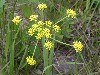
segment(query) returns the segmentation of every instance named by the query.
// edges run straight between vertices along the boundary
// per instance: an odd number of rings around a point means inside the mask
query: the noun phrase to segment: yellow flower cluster
[[[51,27],[52,23],[51,21],[46,21],[45,20],[46,26]]]
[[[30,65],[35,65],[36,63],[37,62],[33,59],[33,55],[32,57],[28,56],[26,59],[27,63]]]
[[[43,10],[42,11],[47,8],[47,5],[42,3],[43,4],[39,4],[37,8],[39,8],[39,10]]]
[[[28,33],[31,37],[34,33],[35,31],[33,28],[29,28]]]
[[[32,35],[36,34],[36,36],[35,36],[37,40],[40,40],[42,37],[51,38],[52,35],[50,29],[52,29],[56,32],[59,32],[57,31],[61,30],[59,26],[56,25],[52,26],[52,22],[51,21],[47,21],[43,22],[44,21],[38,21],[37,23],[33,24],[31,28],[29,28],[28,33],[31,37]]]
[[[14,22],[17,26],[18,24],[18,22],[19,24],[22,19],[21,20],[20,16],[15,16],[17,17],[13,17],[15,18],[11,21]]]
[[[31,15],[29,18],[30,21],[37,21],[38,15]]]
[[[59,26],[58,25],[54,25],[53,28],[55,32],[59,32],[59,30],[61,30]]]
[[[38,21],[37,23],[38,25],[43,26],[45,23],[42,21]]]
[[[45,48],[49,50],[54,46],[53,43],[51,41],[47,41],[44,45],[44,47],[47,47]]]
[[[67,9],[66,14],[67,12],[67,16],[72,18],[76,18],[76,12],[71,9]]]
[[[72,43],[74,44],[72,46],[75,48],[76,52],[81,52],[83,48],[83,46],[81,42],[79,41],[80,42],[76,41]]]
[[[35,21],[34,25],[33,23],[32,25],[28,30],[28,35],[32,36],[35,35],[35,38],[38,40],[42,39],[44,36],[46,40],[50,40],[48,39],[52,37],[52,35],[53,32],[55,32],[55,33],[60,31],[61,30],[59,26],[58,25],[54,25],[51,21],[40,21],[42,20],[38,21],[37,22],[38,15],[32,15],[29,17],[30,21]],[[46,43],[44,45],[45,48],[49,50],[54,46],[52,42],[50,41],[46,41]],[[38,5],[39,10],[43,10],[42,11],[47,8],[46,4],[42,4],[44,3]],[[52,33],[51,33],[51,32],[52,32]]]

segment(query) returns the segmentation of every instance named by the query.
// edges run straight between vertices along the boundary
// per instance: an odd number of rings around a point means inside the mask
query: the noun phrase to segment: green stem
[[[92,73],[90,71],[90,69],[88,65],[87,65],[81,53],[79,53],[79,54],[82,59],[84,63],[86,68],[85,68],[88,74]]]
[[[41,19],[44,21],[44,18],[43,11],[42,9]]]
[[[42,40],[43,53],[44,64],[44,68],[48,66],[48,50],[44,47],[45,41],[45,37],[43,37]],[[49,70],[48,68],[45,72],[46,75],[49,75]]]
[[[65,17],[58,21],[53,25],[55,25],[67,18],[67,16],[65,16]]]
[[[53,57],[54,49],[54,45],[53,47],[50,51],[49,58],[49,65],[51,65],[53,64]],[[49,69],[49,74],[54,75],[52,74],[53,68],[53,67],[51,66]],[[54,34],[53,39],[55,39],[55,35]],[[54,40],[52,40],[53,45],[54,44]]]
[[[64,43],[60,41],[53,38],[50,38],[57,42],[68,46],[72,46],[72,45]]]
[[[34,56],[36,49],[38,42],[37,40],[34,50],[33,55]]]
[[[45,37],[45,35],[42,39],[42,43],[43,51],[43,56],[44,64],[44,68],[48,66],[48,50],[44,47],[45,41],[46,40]],[[44,11],[42,9],[42,12],[41,17],[44,22],[44,17],[43,13]],[[48,68],[45,72],[46,75],[49,75],[49,70]],[[44,27],[43,26],[43,28],[44,28]]]

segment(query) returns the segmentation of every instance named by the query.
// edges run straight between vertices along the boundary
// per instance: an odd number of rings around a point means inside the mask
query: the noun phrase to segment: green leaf
[[[5,4],[5,0],[0,0],[0,15],[3,11],[3,5]]]
[[[4,3],[5,5],[5,0],[0,0],[0,8],[3,7]]]
[[[22,13],[23,13],[25,17],[30,18],[28,17],[32,14],[31,7],[27,5],[22,5],[21,8],[22,9]]]
[[[68,28],[69,29],[66,29],[67,34],[68,33],[72,32],[72,29]]]
[[[0,14],[3,13],[3,7],[1,7],[0,10]],[[2,16],[1,14],[0,17]]]
[[[67,37],[65,38],[70,38],[70,34],[67,33],[65,36]]]
[[[70,38],[70,34],[72,31],[71,27],[70,29],[68,25],[64,25],[66,26],[63,26],[62,30],[62,34],[67,38]]]
[[[62,41],[63,37],[63,35],[59,34],[57,36],[56,34],[56,39],[60,41]]]

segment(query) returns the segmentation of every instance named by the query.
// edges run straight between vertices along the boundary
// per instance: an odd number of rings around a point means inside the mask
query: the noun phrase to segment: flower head
[[[30,21],[37,21],[38,15],[32,15],[29,17]]]
[[[41,26],[37,28],[37,31],[38,33],[43,31],[43,28]]]
[[[46,49],[50,50],[54,45],[51,41],[47,41],[44,45],[45,48],[46,46]]]
[[[51,27],[52,23],[51,21],[46,21],[45,20],[46,26]]]
[[[57,31],[61,30],[59,26],[58,25],[54,25],[53,28],[55,32],[59,32]]]
[[[68,9],[66,12],[68,17],[75,18],[76,18],[76,12],[71,9]]]
[[[36,30],[38,30],[36,29],[40,26],[37,24],[32,24],[32,28]]]
[[[50,29],[46,28],[44,28],[43,31],[44,35],[46,38],[50,38],[52,34],[50,33]]]
[[[34,34],[35,30],[33,28],[29,28],[28,33],[28,35],[32,36]]]
[[[51,36],[52,34],[47,32],[46,34],[45,32],[45,37],[47,38],[51,38]]]
[[[39,27],[37,28],[37,32],[38,32],[36,36],[35,36],[37,40],[39,40],[43,37],[50,38],[52,34],[51,34],[49,29],[47,28],[41,29],[43,28]]]
[[[42,32],[38,32],[40,33],[36,33],[38,34],[35,36],[37,40],[40,40],[43,36],[44,34]]]
[[[39,4],[37,8],[39,8],[39,10],[43,10],[42,11],[47,8],[47,5],[42,3],[43,4]]]
[[[18,24],[18,22],[19,24],[22,19],[20,19],[20,16],[15,16],[17,17],[13,17],[15,18],[11,21],[14,22],[17,26]]]
[[[42,21],[38,21],[37,23],[38,25],[43,26],[44,24],[44,22]]]
[[[26,59],[27,63],[30,65],[35,65],[36,63],[37,62],[33,59],[33,55],[32,57],[28,56]]]
[[[74,44],[72,45],[75,49],[77,53],[78,52],[82,51],[83,46],[81,42],[79,41],[80,42],[76,41],[72,43]]]

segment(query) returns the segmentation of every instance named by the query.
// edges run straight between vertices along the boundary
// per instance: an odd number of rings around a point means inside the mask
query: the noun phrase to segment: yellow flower
[[[31,28],[29,28],[28,33],[28,35],[32,36],[34,34],[35,30]]]
[[[50,50],[54,45],[51,41],[49,41],[45,43],[44,46],[45,48],[46,46],[46,49]]]
[[[45,33],[45,37],[47,38],[51,38],[51,35],[53,35],[49,33]]]
[[[51,27],[52,23],[51,21],[45,21],[46,25],[47,26]]]
[[[17,26],[18,24],[18,22],[19,24],[22,19],[20,19],[20,16],[15,16],[17,17],[13,17],[15,18],[11,21],[14,22]]]
[[[35,24],[33,24],[31,28],[28,29],[28,35],[32,36],[36,31],[39,31],[39,27],[40,29],[39,25]]]
[[[40,32],[44,29],[42,27],[38,27],[37,30],[37,32]]]
[[[36,33],[38,34],[35,36],[37,40],[39,40],[43,37],[43,33],[42,32],[38,32],[40,33]]]
[[[50,32],[51,31],[47,28],[41,29],[43,28],[39,27],[37,28],[37,32],[38,32],[36,36],[35,36],[37,40],[41,39],[44,35],[46,38],[51,38],[52,33],[51,35]]]
[[[49,33],[51,31],[47,28],[45,28],[43,29],[44,33]]]
[[[76,18],[76,12],[71,9],[68,9],[66,12],[68,17],[75,18]]]
[[[38,15],[32,15],[29,17],[30,21],[37,21]]]
[[[83,48],[83,46],[81,42],[79,41],[80,42],[76,41],[72,43],[74,44],[72,46],[75,48],[76,52],[81,52]]]
[[[47,5],[42,3],[43,4],[39,4],[37,8],[39,8],[39,10],[43,10],[42,11],[47,8]]]
[[[59,26],[58,25],[54,25],[53,28],[55,32],[59,32],[59,30],[61,30]]]
[[[33,55],[32,57],[28,56],[26,59],[27,63],[30,65],[35,65],[36,63],[37,62],[33,59]]]
[[[39,21],[36,23],[40,26],[43,26],[44,24],[44,22],[43,21]]]
[[[48,28],[44,28],[43,31],[45,37],[47,38],[51,38],[51,35],[53,34],[50,34],[50,30]]]
[[[39,26],[40,25],[34,24],[32,25],[32,29],[37,30],[37,29]]]

